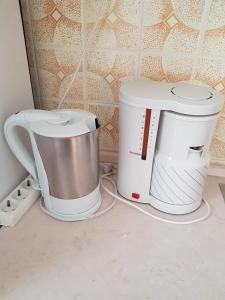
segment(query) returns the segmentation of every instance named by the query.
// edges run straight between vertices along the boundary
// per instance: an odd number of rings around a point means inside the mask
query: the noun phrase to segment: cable
[[[199,218],[193,220],[187,221],[176,221],[170,220],[160,217],[157,216],[143,209],[127,200],[119,196],[118,195],[116,185],[114,181],[108,176],[112,174],[105,174],[100,177],[101,187],[110,195],[114,197],[114,199],[116,199],[132,207],[146,215],[160,221],[172,224],[181,225],[186,225],[196,223],[204,220],[208,218],[211,212],[211,208],[208,202],[204,199],[201,200],[205,203],[205,204],[207,208],[207,211],[205,215]],[[111,192],[103,183],[102,179],[105,179],[109,181],[112,185],[116,193]],[[108,208],[107,212],[109,210]]]
[[[100,18],[105,8],[107,1],[108,0],[102,0],[102,4],[98,14],[96,20],[95,24],[86,42],[81,53],[79,61],[75,71],[71,80],[62,97],[61,98],[57,107],[57,109],[60,109],[63,104],[66,97],[70,89],[76,78],[82,62],[86,53],[87,49],[92,38],[95,32],[100,20]],[[100,8],[100,5],[99,6]]]
[[[114,195],[114,199],[112,203],[106,208],[88,217],[87,218],[87,219],[91,219],[97,217],[98,217],[104,214],[110,210],[114,207],[117,201],[117,189],[114,181],[109,177],[108,176],[113,174],[111,173],[107,173],[105,174],[100,176],[100,180],[101,186],[103,186],[102,181],[102,179],[105,179],[109,181],[112,185],[114,189],[114,193],[111,193]]]

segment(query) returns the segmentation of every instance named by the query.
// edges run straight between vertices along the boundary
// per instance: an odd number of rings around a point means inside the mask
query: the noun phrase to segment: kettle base
[[[92,193],[86,196],[72,200],[57,199],[57,202],[61,202],[61,207],[66,204],[67,204],[71,207],[70,211],[68,205],[67,206],[66,210],[62,211],[63,210],[60,211],[53,208],[55,207],[47,208],[46,206],[43,197],[40,204],[40,205],[43,212],[56,219],[64,221],[76,221],[83,220],[89,218],[97,211],[101,204],[101,195],[99,189],[99,185]],[[87,199],[90,205],[85,205],[85,202],[87,202]],[[53,204],[56,198],[51,197],[53,201]],[[72,204],[76,204],[76,209]],[[77,205],[79,202],[79,210],[77,206]]]

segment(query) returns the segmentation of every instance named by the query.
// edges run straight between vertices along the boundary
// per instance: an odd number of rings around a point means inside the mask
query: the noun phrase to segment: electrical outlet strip
[[[0,225],[13,227],[11,226],[13,226],[17,223],[33,204],[39,197],[40,199],[41,194],[39,190],[35,189],[35,186],[37,186],[36,182],[30,175],[20,184],[1,202],[0,203]]]

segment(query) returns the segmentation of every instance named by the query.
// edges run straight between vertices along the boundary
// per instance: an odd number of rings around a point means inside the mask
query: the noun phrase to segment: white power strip
[[[0,225],[13,227],[11,226],[13,226],[18,222],[27,211],[40,196],[41,194],[39,190],[33,188],[33,185],[35,188],[36,182],[31,176],[29,176],[20,184],[1,202],[0,203]]]

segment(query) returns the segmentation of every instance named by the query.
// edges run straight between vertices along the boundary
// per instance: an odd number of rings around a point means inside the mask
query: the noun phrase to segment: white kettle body
[[[87,111],[81,110],[66,110],[54,111],[32,110],[26,110],[13,115],[7,119],[4,129],[6,139],[12,151],[28,172],[38,181],[43,198],[42,203],[42,207],[45,212],[56,218],[67,221],[80,220],[88,217],[94,213],[99,207],[101,203],[101,199],[99,189],[99,174],[98,170],[99,154],[98,144],[99,128],[98,120],[95,115]],[[16,126],[23,127],[29,133],[33,154],[30,154],[18,136]]]

